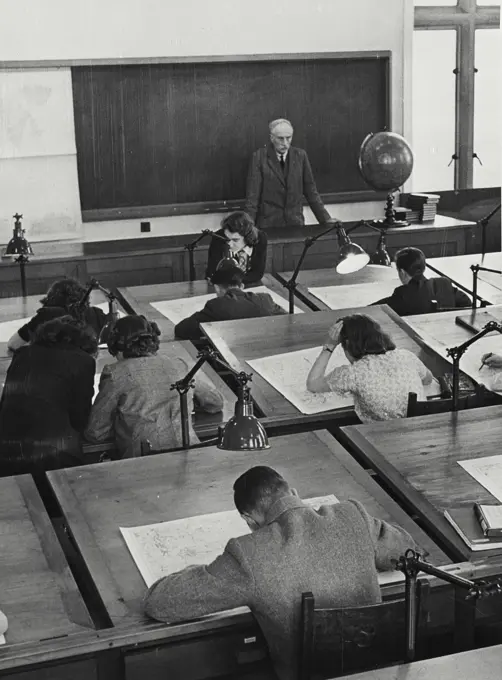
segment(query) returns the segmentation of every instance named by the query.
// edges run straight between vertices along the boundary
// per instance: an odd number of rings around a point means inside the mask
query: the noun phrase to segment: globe
[[[396,133],[390,132],[369,133],[362,143],[360,150],[358,163],[360,171],[366,183],[374,189],[380,191],[392,191],[403,185],[410,176],[413,168],[413,154],[411,148],[403,137]]]

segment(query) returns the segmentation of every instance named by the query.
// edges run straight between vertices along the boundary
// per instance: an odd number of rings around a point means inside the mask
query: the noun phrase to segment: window
[[[413,191],[449,190],[454,188],[454,163],[450,162],[455,150],[455,77],[453,73],[455,66],[455,54],[456,32],[452,30],[415,31],[413,36],[412,95],[412,112],[414,167],[412,178]]]

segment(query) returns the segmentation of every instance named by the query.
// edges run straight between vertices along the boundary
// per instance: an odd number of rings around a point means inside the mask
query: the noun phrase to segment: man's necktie
[[[285,163],[284,154],[280,154],[280,162],[281,168],[284,172],[285,167]]]

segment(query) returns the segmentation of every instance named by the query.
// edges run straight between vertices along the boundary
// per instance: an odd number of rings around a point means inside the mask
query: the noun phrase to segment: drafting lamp
[[[381,222],[377,220],[370,221],[362,220],[346,230],[348,234],[360,227],[366,227],[379,233],[379,238],[376,250],[370,257],[369,264],[375,265],[386,266],[390,267],[392,264],[392,260],[386,248],[386,230],[380,226]]]
[[[445,581],[468,591],[467,599],[477,600],[482,597],[493,595],[502,594],[502,578],[489,582],[481,581],[477,583],[438,568],[422,560],[420,554],[409,548],[404,555],[399,558],[396,568],[404,573],[405,577],[406,638],[406,661],[410,662],[415,659],[416,643],[416,630],[417,612],[416,608],[417,576],[420,571]],[[456,597],[455,602],[456,609],[460,603]]]
[[[488,268],[484,267],[480,265],[476,264],[477,265],[471,265],[470,268],[473,274],[472,299],[472,309],[476,309],[477,291],[478,281],[478,277],[479,271],[484,271],[502,275],[502,271]]]
[[[106,296],[108,303],[108,307],[107,320],[100,333],[98,344],[106,343],[110,332],[111,328],[119,317],[116,302],[116,297],[114,293],[101,286],[99,282],[95,279],[91,279],[82,297],[72,310],[79,316],[83,316],[84,312],[85,306],[91,294],[92,290],[99,290]]]
[[[481,244],[482,260],[484,259],[486,247],[486,228],[491,218],[501,209],[502,205],[499,203],[494,209],[483,218],[481,218],[476,224],[481,226]]]
[[[183,449],[190,449],[188,401],[187,397],[188,391],[195,386],[194,376],[205,363],[210,360],[215,360],[235,376],[238,384],[238,397],[235,407],[235,413],[225,426],[219,428],[217,448],[224,450],[239,451],[251,450],[264,450],[270,448],[267,435],[263,426],[254,415],[250,389],[247,384],[251,380],[252,374],[236,371],[220,359],[213,349],[204,349],[198,353],[197,361],[184,378],[171,385],[171,390],[176,390],[180,396],[180,410],[182,433],[182,443]]]
[[[22,296],[26,298],[26,279],[25,266],[29,261],[29,256],[34,254],[31,246],[25,236],[25,230],[23,229],[20,221],[23,216],[17,213],[14,215],[15,223],[13,231],[13,235],[1,257],[8,258],[12,258],[15,262],[19,264],[20,269],[21,287]]]
[[[453,367],[452,374],[452,411],[458,411],[459,389],[459,363],[462,356],[468,348],[470,346],[489,333],[495,331],[502,333],[502,325],[494,321],[490,321],[484,326],[482,330],[460,345],[446,350],[448,356],[452,358]]]
[[[368,263],[370,259],[368,255],[361,246],[352,242],[348,236],[341,222],[337,221],[326,230],[315,236],[309,237],[304,240],[303,250],[290,280],[284,283],[284,287],[288,289],[289,297],[289,313],[294,314],[294,297],[297,286],[296,281],[307,252],[308,250],[316,241],[334,230],[337,230],[338,243],[340,247],[338,253],[338,259],[335,268],[336,272],[340,274],[347,274],[360,270]]]
[[[228,243],[228,239],[227,238],[208,229],[204,229],[206,230],[202,230],[201,234],[193,241],[184,245],[184,249],[188,251],[189,261],[189,281],[192,282],[195,280],[196,276],[194,258],[194,251],[200,241],[207,236],[210,235],[214,238],[222,240]]]

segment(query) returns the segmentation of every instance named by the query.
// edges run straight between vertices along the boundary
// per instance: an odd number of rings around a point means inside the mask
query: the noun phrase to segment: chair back
[[[452,411],[453,406],[453,402],[452,398],[446,398],[432,399],[424,401],[419,401],[416,393],[410,392],[408,398],[407,417],[411,417],[442,413]],[[476,385],[472,393],[459,396],[457,410],[463,410],[473,408],[478,408],[487,405],[489,400],[485,388],[481,385]]]
[[[313,594],[309,592],[302,595],[302,603],[301,648],[299,666],[299,680],[309,680],[331,678],[350,673],[386,666],[404,661],[406,653],[405,599],[401,598],[367,606],[338,609],[316,608]]]

